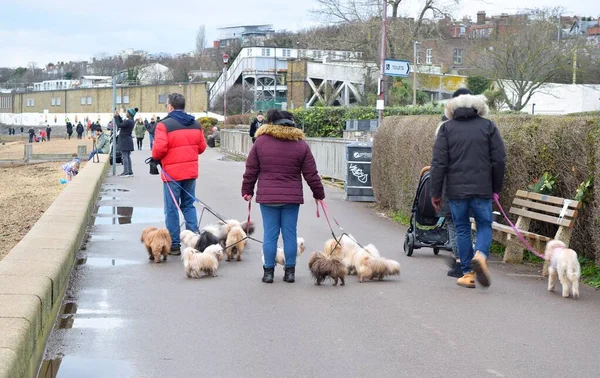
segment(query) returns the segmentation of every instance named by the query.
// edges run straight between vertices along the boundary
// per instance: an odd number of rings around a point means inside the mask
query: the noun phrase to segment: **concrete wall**
[[[88,222],[99,192],[102,179],[108,166],[108,157],[100,154],[100,163],[88,163],[76,177],[66,187],[26,235],[0,263],[0,378],[34,377],[44,352],[46,341],[51,331],[63,297],[75,259],[76,254],[83,240]]]
[[[565,114],[583,112],[596,111],[600,111],[600,85],[587,85],[579,84],[575,85],[563,84],[547,84],[540,89],[536,94],[535,92],[527,105],[522,111],[531,114],[532,112],[532,105],[535,104],[535,114],[561,115]],[[508,93],[509,97],[511,92],[509,89]]]

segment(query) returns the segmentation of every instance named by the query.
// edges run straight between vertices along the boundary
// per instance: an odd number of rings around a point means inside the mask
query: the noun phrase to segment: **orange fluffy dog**
[[[227,261],[231,261],[234,256],[237,261],[241,261],[242,256],[246,243],[246,234],[242,227],[236,226],[231,227],[227,235],[226,242],[226,248],[225,252]]]
[[[149,260],[153,260],[157,263],[161,262],[163,258],[166,262],[171,246],[171,238],[167,228],[159,229],[155,227],[146,227],[141,234],[141,241],[145,246],[149,255]]]

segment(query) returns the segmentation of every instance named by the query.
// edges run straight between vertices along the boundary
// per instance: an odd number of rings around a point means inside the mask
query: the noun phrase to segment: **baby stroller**
[[[405,236],[404,247],[405,254],[410,257],[415,249],[426,248],[432,248],[435,255],[439,254],[440,250],[452,251],[449,241],[448,232],[445,225],[445,218],[437,216],[436,212],[431,202],[430,177],[429,167],[425,167],[421,171],[420,179],[412,207],[409,228]]]

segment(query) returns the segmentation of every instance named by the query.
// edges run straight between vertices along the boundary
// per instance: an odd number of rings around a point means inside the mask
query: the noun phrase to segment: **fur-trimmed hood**
[[[489,109],[487,105],[487,99],[482,95],[461,95],[452,99],[446,104],[445,111],[445,116],[449,119],[464,119],[476,117],[484,117],[489,113]]]
[[[263,135],[268,135],[281,140],[287,140],[296,141],[305,139],[305,135],[303,131],[293,126],[286,126],[270,124],[262,125],[256,132],[256,137]]]

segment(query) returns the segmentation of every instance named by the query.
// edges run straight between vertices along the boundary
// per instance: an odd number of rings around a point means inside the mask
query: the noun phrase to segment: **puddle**
[[[103,194],[107,194],[111,192],[129,192],[131,191],[127,189],[115,188],[103,188],[100,193]]]
[[[122,198],[121,197],[109,196],[100,196],[98,200],[99,201],[113,201],[122,200]]]
[[[162,222],[164,219],[164,210],[160,208],[128,207],[116,206],[99,206],[95,215],[94,213],[95,220],[94,224],[99,225],[106,225],[108,224],[117,225],[137,223],[151,223]]]
[[[114,237],[114,235],[106,234],[96,234],[90,233],[89,236],[89,240],[98,241],[110,241],[115,240]]]
[[[94,267],[107,267],[116,266],[137,265],[142,264],[142,261],[128,260],[121,259],[101,258],[82,258],[77,260],[77,265],[86,265]]]
[[[122,360],[98,359],[91,359],[72,356],[66,356],[48,360],[44,360],[37,378],[76,378],[93,376],[95,378],[126,378],[135,376],[132,364],[128,361]]]

